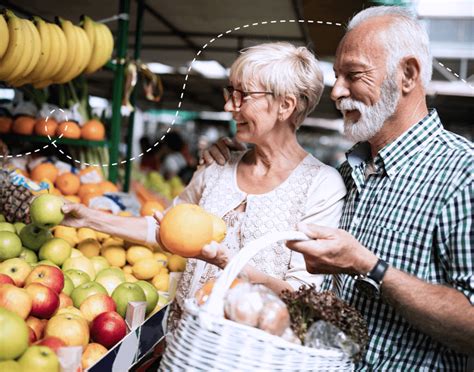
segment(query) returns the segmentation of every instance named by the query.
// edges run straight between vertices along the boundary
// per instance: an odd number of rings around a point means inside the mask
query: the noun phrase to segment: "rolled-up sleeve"
[[[344,183],[338,171],[328,166],[324,166],[313,182],[308,193],[306,208],[306,212],[301,222],[336,228],[338,227],[342,212],[346,190]],[[301,253],[292,251],[288,270],[285,276],[285,281],[297,290],[301,285],[309,285],[314,284],[318,290],[324,279],[325,275],[315,275],[307,272],[304,257]]]

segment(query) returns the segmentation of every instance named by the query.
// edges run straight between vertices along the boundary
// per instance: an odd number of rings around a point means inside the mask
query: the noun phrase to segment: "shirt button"
[[[354,217],[352,222],[353,226],[357,227],[360,223],[360,218],[358,217]]]

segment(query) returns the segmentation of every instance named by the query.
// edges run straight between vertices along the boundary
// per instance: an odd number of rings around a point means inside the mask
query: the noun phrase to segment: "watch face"
[[[379,296],[379,287],[374,281],[369,278],[362,278],[360,279],[356,279],[354,285],[358,292],[365,296],[369,298],[374,298]]]

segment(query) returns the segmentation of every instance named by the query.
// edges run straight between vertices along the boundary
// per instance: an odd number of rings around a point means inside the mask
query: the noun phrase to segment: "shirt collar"
[[[436,109],[431,109],[425,117],[417,123],[412,126],[395,140],[381,149],[374,160],[375,164],[384,168],[385,173],[391,178],[405,164],[406,160],[414,155],[429,144],[432,138],[438,134],[443,128]],[[361,142],[352,147],[347,153],[346,156],[349,164],[353,169],[358,166],[363,162],[367,163],[371,156],[370,147],[369,142]]]

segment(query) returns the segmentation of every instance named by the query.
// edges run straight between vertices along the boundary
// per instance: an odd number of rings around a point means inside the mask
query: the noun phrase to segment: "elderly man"
[[[370,344],[364,361],[356,367],[361,370],[460,371],[466,369],[467,354],[474,354],[474,243],[472,206],[474,201],[473,176],[473,147],[470,142],[443,129],[436,110],[428,110],[425,100],[425,89],[431,77],[432,65],[426,31],[410,13],[399,7],[374,7],[362,11],[353,18],[338,48],[334,68],[337,78],[331,96],[344,117],[346,135],[358,143],[347,153],[347,161],[340,167],[348,192],[339,229],[313,225],[300,225],[299,229],[313,240],[288,243],[289,248],[304,254],[308,272],[337,274],[326,280],[325,289],[333,288],[341,298],[357,308],[367,320],[370,336]],[[208,162],[212,157],[219,162],[227,157],[231,142],[222,141],[204,156]]]

